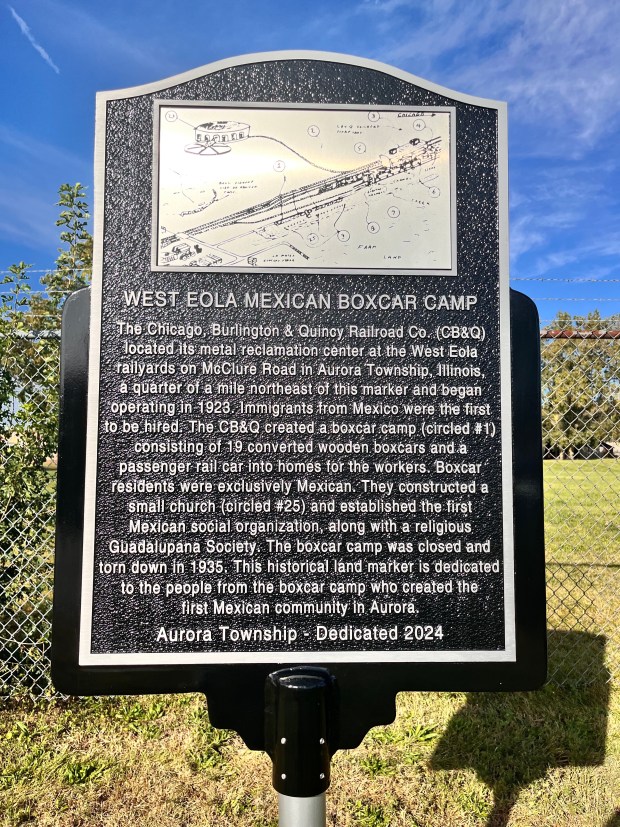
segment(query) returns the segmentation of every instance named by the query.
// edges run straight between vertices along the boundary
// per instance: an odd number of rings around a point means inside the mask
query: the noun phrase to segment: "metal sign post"
[[[278,793],[279,815],[279,827],[323,827],[326,823],[326,797],[324,793],[309,798],[288,796]]]
[[[281,827],[305,826],[310,827],[322,827],[325,823],[325,794],[330,782],[330,741],[333,736],[334,677],[326,670],[301,667],[273,672],[267,680],[266,699],[266,745],[273,762],[272,782],[278,796]]]
[[[393,720],[395,693],[405,690],[508,690],[533,688],[543,682],[546,670],[538,326],[533,303],[508,289],[506,105],[454,92],[377,62],[323,53],[288,51],[223,61],[168,80],[97,96],[94,285],[67,301],[63,330],[52,672],[57,688],[71,694],[204,691],[212,724],[238,731],[249,747],[270,752],[283,823],[320,823],[333,752],[358,745],[370,727]]]

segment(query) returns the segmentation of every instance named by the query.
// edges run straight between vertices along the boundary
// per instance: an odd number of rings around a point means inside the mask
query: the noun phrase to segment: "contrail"
[[[10,5],[8,7],[13,17],[17,23],[22,33],[28,40],[33,47],[45,61],[56,73],[60,74],[60,70],[43,47],[35,39],[28,25],[17,13]]]

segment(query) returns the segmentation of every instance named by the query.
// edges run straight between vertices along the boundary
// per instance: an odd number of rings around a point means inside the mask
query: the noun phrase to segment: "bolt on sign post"
[[[161,82],[97,96],[94,285],[68,301],[64,319],[57,548],[53,634],[53,677],[60,691],[78,694],[204,691],[214,725],[238,730],[249,747],[270,752],[283,823],[322,823],[331,754],[358,743],[370,727],[393,719],[395,693],[401,690],[512,690],[538,687],[546,671],[537,315],[531,301],[508,289],[506,105],[457,93],[373,61],[315,52],[282,52],[226,60]]]

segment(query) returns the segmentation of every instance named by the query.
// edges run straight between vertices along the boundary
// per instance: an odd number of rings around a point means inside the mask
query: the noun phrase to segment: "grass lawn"
[[[548,617],[549,626],[554,629],[596,632],[606,637],[606,664],[620,685],[620,460],[564,461],[553,460],[544,462]],[[564,652],[571,663],[560,663],[560,669],[570,669],[575,680],[595,669],[591,648],[586,646],[571,652],[570,647],[564,646]],[[557,665],[551,664],[551,675]]]
[[[549,686],[540,692],[511,694],[403,693],[399,698],[397,720],[392,726],[373,729],[358,749],[335,754],[332,769],[332,785],[328,793],[328,825],[368,827],[467,827],[477,825],[545,827],[618,827],[613,814],[620,805],[620,694],[601,682],[579,690]],[[0,786],[0,825],[7,827],[31,823],[40,827],[225,827],[276,827],[277,797],[270,784],[270,761],[265,754],[250,752],[233,733],[211,729],[201,695],[83,700],[30,709],[23,706],[3,710],[1,723],[2,775]]]
[[[371,731],[358,749],[335,754],[328,800],[328,824],[347,827],[620,827],[620,671],[615,671],[619,649],[618,608],[620,462],[601,460],[586,462],[545,462],[545,476],[550,607],[550,671],[563,686],[549,685],[539,692],[506,694],[402,693],[395,724]],[[247,750],[235,734],[211,728],[201,695],[72,700],[38,705],[9,703],[0,710],[0,827],[28,824],[52,827],[277,827],[277,806],[268,756]],[[614,669],[615,681],[608,682],[608,669]]]
[[[571,461],[548,460],[544,462],[545,504],[545,526],[547,559],[559,563],[566,563],[595,565],[608,564],[620,566],[620,460],[609,460]]]

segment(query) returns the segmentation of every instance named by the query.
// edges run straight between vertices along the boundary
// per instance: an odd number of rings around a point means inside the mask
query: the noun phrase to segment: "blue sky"
[[[56,194],[61,182],[84,182],[91,203],[95,92],[158,80],[221,59],[254,52],[290,49],[312,49],[344,53],[379,60],[460,92],[509,101],[509,132],[511,272],[514,287],[536,298],[543,321],[560,309],[579,314],[598,307],[604,315],[620,312],[620,49],[620,15],[615,0],[313,0],[228,0],[224,3],[123,0],[63,0],[16,0],[0,6],[2,105],[0,112],[0,270],[21,259],[41,270],[52,266],[58,250]]]

